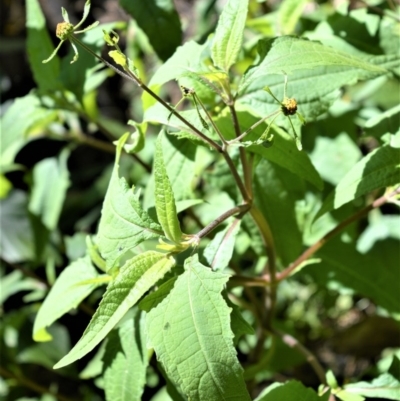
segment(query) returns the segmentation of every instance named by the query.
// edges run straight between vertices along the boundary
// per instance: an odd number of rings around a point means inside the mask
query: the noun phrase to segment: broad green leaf
[[[261,145],[254,145],[245,149],[259,155],[264,158],[275,163],[314,185],[317,189],[322,189],[323,183],[318,173],[315,169],[306,153],[297,150],[293,137],[277,126],[273,125],[270,132],[274,133],[274,140],[273,145],[268,149]],[[234,139],[234,134],[230,116],[225,113],[215,122],[224,134],[227,139]],[[245,111],[239,111],[237,112],[241,132],[244,132],[260,119]],[[243,139],[246,141],[255,141],[260,137],[267,127],[265,124],[261,124],[251,132],[248,136]]]
[[[329,392],[320,397],[313,389],[305,387],[304,385],[299,382],[295,381],[289,381],[285,383],[275,383],[271,385],[267,388],[263,390],[259,396],[254,401],[286,401],[290,400],[313,401],[328,401],[329,397]]]
[[[18,263],[29,260],[32,261],[35,257],[35,250],[34,235],[28,214],[27,207],[27,200],[26,193],[20,190],[13,190],[6,199],[0,200],[0,254],[3,259],[9,263]]]
[[[340,88],[346,85],[354,85],[357,81],[376,77],[383,74],[382,72],[368,71],[358,68],[330,65],[332,66],[319,66],[311,69],[295,70],[292,74],[288,76],[287,93],[288,97],[296,99],[299,111],[307,121],[312,120],[326,112],[329,108],[340,96]],[[247,84],[239,94],[238,102],[251,108],[252,111],[262,116],[267,116],[279,107],[276,102],[264,88],[266,85],[270,88],[272,92],[279,100],[283,100],[284,96],[284,81],[283,71],[272,74],[263,75]],[[289,127],[287,118],[281,117],[275,121],[280,125],[284,124],[287,130]],[[297,118],[293,116],[292,121],[296,122]]]
[[[52,62],[45,64],[41,63],[53,52],[54,47],[50,39],[46,26],[46,22],[38,0],[27,0],[26,5],[27,48],[27,52],[31,69],[35,80],[40,90],[52,92],[61,87],[59,79],[60,64],[58,56],[55,56]]]
[[[16,98],[12,104],[1,118],[0,143],[1,141],[1,158],[0,167],[3,169],[12,164],[16,155],[26,142],[28,136],[36,126],[50,122],[56,117],[57,113],[50,109],[43,107],[41,100],[33,93],[31,93],[21,98]]]
[[[185,139],[179,139],[172,135],[162,135],[160,139],[161,141],[164,164],[169,178],[176,203],[178,212],[180,211],[178,207],[182,201],[191,202],[194,195],[193,192],[195,173],[195,161],[197,148],[192,142]],[[147,184],[145,191],[143,203],[147,209],[155,205],[154,190],[154,175],[152,175]]]
[[[388,373],[384,373],[370,382],[361,382],[345,385],[344,387],[347,392],[364,396],[370,398],[376,398],[388,400],[400,400],[400,383],[399,379],[395,377]]]
[[[146,369],[148,362],[147,351],[145,347],[145,320],[138,315],[124,322],[117,330],[113,330],[108,337],[105,353],[103,358],[104,366],[104,388],[107,401],[140,401],[146,381]]]
[[[255,202],[269,224],[274,239],[277,252],[283,263],[286,265],[295,260],[302,250],[302,236],[296,220],[295,209],[295,205],[296,199],[301,198],[305,190],[295,185],[296,177],[291,173],[280,168],[267,160],[261,160],[256,169],[254,181]]]
[[[106,260],[108,268],[112,268],[120,257],[127,251],[133,248],[145,240],[162,235],[161,227],[151,219],[147,213],[141,206],[139,202],[139,194],[134,192],[134,187],[130,188],[124,178],[119,178],[119,161],[124,144],[129,134],[126,134],[118,141],[116,153],[116,159],[114,168],[103,206],[96,242],[102,256]]]
[[[364,128],[367,134],[372,135],[379,137],[388,132],[394,134],[399,131],[400,111],[400,105],[397,105],[386,111],[382,112],[371,118],[365,123]]]
[[[317,214],[315,218],[316,219],[324,214],[345,204],[376,189],[392,186],[400,183],[400,149],[391,147],[386,145],[379,148],[368,154],[351,169],[339,183],[334,190],[326,199]]]
[[[206,247],[203,254],[204,258],[209,266],[214,270],[222,270],[228,267],[230,259],[231,259],[233,254],[236,236],[238,234],[240,227],[240,220],[234,219],[225,229],[217,233],[213,239]]]
[[[33,186],[29,206],[29,211],[39,217],[43,223],[50,231],[56,228],[58,221],[69,185],[69,174],[67,166],[67,160],[70,153],[68,149],[64,149],[58,158],[46,158],[36,164],[33,170]]]
[[[147,291],[170,270],[175,263],[174,259],[158,252],[150,251],[140,254],[129,260],[122,266],[117,276],[110,282],[96,311],[81,338],[70,352],[54,366],[55,370],[70,364],[83,357],[101,342],[106,336],[143,295]]]
[[[219,19],[215,34],[211,51],[211,55],[215,66],[227,72],[233,64],[237,61],[242,45],[243,35],[248,9],[248,0],[228,0],[227,4],[224,7],[221,15]]]
[[[392,239],[388,239],[378,242],[367,254],[361,254],[354,249],[354,245],[342,243],[339,239],[334,238],[321,248],[316,255],[321,258],[321,263],[312,265],[308,265],[304,267],[300,274],[306,273],[311,275],[319,285],[337,288],[339,286],[352,289],[356,293],[371,299],[378,305],[386,309],[390,312],[399,313],[400,309],[398,298],[398,284],[399,280],[397,256],[398,254],[398,244],[396,240]]]
[[[187,72],[198,71],[200,63],[200,57],[205,48],[205,45],[200,45],[193,41],[189,41],[178,47],[173,55],[163,64],[159,67],[152,77],[149,83],[150,87],[157,85],[161,85],[171,80],[175,80]]]
[[[100,281],[96,282],[94,279],[99,278],[99,274],[90,262],[90,258],[87,256],[77,260],[64,269],[49,292],[40,309],[36,317],[33,329],[33,339],[36,341],[50,341],[52,338],[45,329],[48,327],[62,316],[78,306],[95,288],[105,283]]]
[[[342,132],[334,138],[322,137],[316,137],[314,149],[310,155],[310,159],[322,178],[333,185],[337,185],[350,169],[362,158],[362,154],[359,148],[345,132]]]
[[[154,165],[155,187],[155,205],[158,219],[163,229],[166,238],[173,242],[178,243],[181,241],[182,235],[176,209],[175,200],[171,184],[166,170],[163,153],[162,142],[164,134],[163,129],[159,135],[157,140],[155,154]]]
[[[181,43],[182,39],[182,32],[178,13],[175,11],[173,0],[153,0],[144,2],[141,0],[121,0],[120,4],[136,21],[138,25],[146,34],[157,55],[163,60],[167,60]]]
[[[250,400],[242,375],[242,370],[238,362],[232,340],[233,336],[230,327],[230,311],[220,293],[229,276],[217,272],[213,272],[199,263],[196,256],[185,260],[185,272],[179,276],[168,296],[147,314],[147,323],[149,340],[170,379],[179,385],[182,392],[193,401],[206,400],[234,400],[243,401]]]
[[[283,0],[279,6],[278,12],[279,24],[281,32],[284,35],[292,34],[294,31],[297,23],[301,16],[306,4],[310,1],[308,0],[300,0],[302,1],[294,0]]]
[[[365,70],[374,73],[378,75],[387,73],[386,69],[349,54],[339,51],[316,42],[311,41],[288,36],[283,36],[268,41],[260,42],[259,47],[260,59],[260,63],[247,71],[241,84],[239,90],[240,94],[246,91],[248,86],[270,74],[282,74],[283,70],[286,74],[290,74],[297,70],[312,69],[317,67],[340,66]]]

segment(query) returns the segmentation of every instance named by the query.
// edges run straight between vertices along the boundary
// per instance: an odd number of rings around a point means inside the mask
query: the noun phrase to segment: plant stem
[[[243,170],[244,182],[245,191],[243,196],[245,200],[251,203],[252,199],[251,200],[252,186],[252,176],[249,164],[247,160],[246,152],[244,148],[240,146],[239,151],[240,157]],[[229,108],[233,124],[236,137],[240,137],[240,127],[234,103],[233,101],[232,104],[229,104]]]
[[[220,153],[222,152],[221,146],[211,139],[206,136],[199,130],[188,121],[178,112],[155,93],[136,76],[132,73],[122,71],[107,61],[102,57],[98,55],[91,49],[78,39],[74,36],[72,36],[71,39],[82,47],[100,61],[107,66],[123,77],[134,82],[145,91],[150,94],[153,98],[163,105],[163,106],[180,120],[193,131],[194,135],[205,142],[210,146]]]
[[[297,339],[290,335],[282,332],[274,328],[271,332],[281,338],[284,343],[291,348],[296,349],[300,353],[305,356],[307,361],[311,366],[318,377],[321,383],[326,385],[326,379],[325,372],[322,366],[317,359],[313,353],[300,343]]]
[[[343,221],[330,231],[314,244],[307,249],[291,264],[281,272],[277,274],[276,279],[278,282],[283,280],[287,278],[299,265],[305,261],[324,245],[327,241],[337,234],[347,226],[365,215],[370,211],[381,206],[400,193],[400,186],[388,194],[383,195],[383,196],[377,199],[371,204],[366,207]]]
[[[40,394],[50,394],[56,398],[60,401],[76,401],[76,398],[72,399],[61,394],[55,393],[49,389],[36,383],[29,379],[21,375],[18,375],[7,370],[0,366],[0,372],[1,376],[16,380],[20,384]]]
[[[206,236],[217,227],[217,226],[230,217],[236,214],[243,214],[247,212],[250,208],[251,207],[247,204],[242,204],[244,205],[239,205],[232,208],[225,212],[197,233],[196,236],[200,239]]]
[[[268,296],[269,304],[267,309],[267,313],[265,321],[265,328],[270,329],[272,322],[273,316],[275,311],[276,301],[277,282],[276,275],[276,254],[274,242],[272,234],[268,223],[261,212],[257,207],[253,205],[250,212],[260,231],[264,242],[266,247],[266,251],[268,258],[268,270],[270,287],[268,292]]]

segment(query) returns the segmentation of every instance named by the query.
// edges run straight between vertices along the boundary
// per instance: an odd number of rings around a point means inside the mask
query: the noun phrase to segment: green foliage
[[[1,114],[0,225],[2,343],[0,393],[5,401],[26,399],[33,392],[43,393],[41,400],[245,401],[328,400],[360,401],[371,397],[400,401],[399,363],[399,256],[400,138],[399,124],[400,52],[392,43],[400,37],[394,2],[366,2],[366,7],[353,10],[349,2],[336,8],[330,2],[296,1],[268,2],[233,0],[195,2],[191,9],[175,8],[173,0],[121,1],[130,21],[80,26],[93,15],[87,0],[79,23],[73,26],[65,8],[60,14],[64,20],[57,28],[58,46],[54,50],[39,1],[26,0],[27,56],[36,87],[25,95],[4,103]],[[64,41],[71,45],[64,59],[58,52]],[[386,321],[380,327],[367,325],[372,318]],[[104,44],[112,48],[103,59]],[[36,367],[47,372],[38,377]]]

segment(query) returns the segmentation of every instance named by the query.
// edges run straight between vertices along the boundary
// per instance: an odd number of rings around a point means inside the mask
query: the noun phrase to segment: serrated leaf
[[[145,339],[145,320],[139,316],[126,320],[117,330],[112,331],[108,337],[105,353],[103,358],[104,366],[104,388],[107,401],[140,401],[146,380],[146,368],[148,364],[148,360]]]
[[[211,51],[211,55],[215,66],[227,72],[233,64],[237,61],[239,53],[241,49],[243,39],[243,35],[248,9],[248,0],[229,0],[227,4],[224,7],[218,22]]]
[[[339,183],[326,199],[314,219],[315,220],[324,214],[376,189],[387,187],[400,183],[400,149],[391,147],[386,145],[379,148],[368,154],[351,169]]]
[[[178,13],[175,11],[173,0],[156,0],[143,2],[142,0],[121,0],[120,4],[136,21],[138,25],[146,34],[157,55],[164,61],[168,59],[174,52],[177,47],[181,44],[182,38],[182,31]]]
[[[329,397],[329,392],[320,397],[318,395],[315,391],[310,388],[305,387],[304,385],[299,382],[295,381],[289,381],[285,383],[275,383],[271,385],[260,394],[254,401],[285,401],[290,400],[313,401],[328,401]]]
[[[30,66],[35,80],[39,88],[44,91],[54,91],[62,87],[59,78],[60,64],[58,56],[54,57],[51,63],[43,64],[42,61],[48,57],[53,52],[54,48],[50,39],[46,26],[46,22],[40,7],[38,0],[27,0],[26,5],[27,48],[27,50]]]
[[[194,204],[200,203],[202,201],[190,199],[194,196],[192,183],[195,177],[195,160],[197,148],[191,141],[178,139],[173,135],[163,135],[162,140],[162,145],[165,167],[171,183],[178,213],[183,210],[182,207],[189,207]],[[143,202],[146,209],[155,206],[154,190],[155,191],[154,173],[149,179],[145,190]]]
[[[118,274],[114,280],[110,282],[96,311],[81,338],[70,352],[54,366],[54,370],[70,364],[83,357],[102,341],[105,337],[134,305],[141,297],[148,290],[171,269],[175,263],[174,259],[158,252],[150,251],[140,254],[129,260],[122,266]]]
[[[162,145],[163,136],[165,135],[163,129],[159,135],[157,140],[155,154],[154,165],[155,187],[155,205],[158,219],[163,229],[166,238],[176,243],[181,242],[182,235],[176,209],[175,200],[171,184],[169,180],[165,166]]]
[[[272,74],[282,74],[283,70],[286,74],[290,74],[297,70],[310,69],[318,67],[336,66],[344,66],[350,68],[355,68],[369,71],[378,75],[387,73],[386,69],[349,54],[334,49],[316,42],[288,36],[283,36],[267,41],[259,42],[260,63],[256,66],[252,67],[247,71],[239,88],[239,92],[243,93],[249,85],[266,76]]]
[[[141,206],[139,200],[139,194],[133,192],[134,188],[129,188],[124,178],[119,178],[119,161],[124,144],[129,134],[126,134],[118,140],[115,165],[103,205],[101,218],[98,231],[96,243],[103,258],[106,260],[108,268],[112,268],[119,258],[127,251],[135,247],[143,241],[162,235],[161,227],[151,219],[147,213]]]
[[[77,260],[65,268],[57,279],[44,301],[36,316],[33,329],[33,339],[36,341],[49,341],[52,339],[46,331],[46,327],[48,327],[62,316],[78,306],[95,288],[102,284],[94,282],[82,284],[82,282],[100,277],[98,273],[91,263],[89,256]]]
[[[185,261],[185,272],[177,278],[174,286],[166,298],[147,314],[147,323],[149,340],[170,379],[179,385],[182,392],[193,401],[206,400],[232,400],[243,401],[250,400],[242,375],[242,370],[238,362],[232,340],[233,336],[230,327],[230,311],[220,293],[229,276],[217,272],[213,272],[199,263],[196,255]]]
[[[400,380],[388,373],[384,373],[370,382],[360,382],[352,384],[345,385],[344,387],[347,392],[364,396],[370,398],[380,398],[388,400],[393,400],[400,401]]]
[[[30,212],[39,217],[46,228],[51,231],[56,228],[69,185],[69,174],[67,164],[67,160],[70,153],[69,149],[64,149],[58,158],[47,158],[42,160],[35,165],[33,171],[33,186],[29,206]]]
[[[222,270],[228,267],[229,262],[233,254],[236,236],[239,231],[240,227],[240,220],[234,219],[232,223],[228,225],[225,229],[217,233],[210,243],[206,247],[203,254],[204,258],[209,266],[214,270]]]

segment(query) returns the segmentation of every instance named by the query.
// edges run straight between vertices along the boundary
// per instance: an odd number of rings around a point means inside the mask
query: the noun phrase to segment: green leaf
[[[35,257],[35,247],[33,231],[28,214],[27,207],[27,198],[25,192],[18,190],[13,190],[6,199],[0,200],[0,207],[1,211],[0,216],[0,254],[3,259],[9,263],[17,263],[30,260],[31,262]]]
[[[21,271],[16,270],[4,276],[0,274],[1,281],[0,304],[4,304],[5,301],[11,296],[21,291],[32,291],[41,289],[43,284],[33,278],[25,277]]]
[[[362,69],[377,75],[387,73],[386,69],[368,62],[362,59],[320,44],[320,43],[288,36],[283,36],[267,41],[259,42],[260,63],[247,71],[239,88],[239,92],[242,93],[246,90],[248,86],[256,81],[262,79],[271,74],[282,74],[283,70],[286,74],[290,74],[297,70],[310,69],[331,66],[335,67],[342,66],[350,68]]]
[[[196,256],[185,260],[185,271],[175,282],[174,286],[166,298],[148,313],[147,322],[149,340],[170,379],[178,384],[183,393],[193,401],[206,400],[236,400],[241,401],[250,400],[243,380],[241,367],[238,362],[232,340],[233,336],[230,327],[230,311],[220,293],[229,276],[217,272],[213,272],[199,263]]]
[[[339,183],[326,199],[314,219],[315,220],[324,214],[376,189],[387,187],[400,183],[400,149],[387,146],[382,146],[367,155],[352,168]]]
[[[305,7],[309,0],[285,0],[280,3],[278,12],[278,16],[279,20],[278,24],[281,30],[282,34],[286,35],[294,32],[296,25],[300,18]]]
[[[145,210],[143,210],[139,202],[139,194],[133,192],[134,187],[130,188],[124,178],[119,178],[119,161],[124,144],[129,134],[126,134],[118,140],[115,165],[104,202],[96,242],[102,256],[106,261],[109,268],[112,268],[120,257],[128,250],[132,249],[143,241],[162,235],[161,227],[151,219]]]
[[[304,267],[301,274],[306,273],[310,274],[318,284],[325,286],[336,288],[341,287],[349,288],[361,295],[372,299],[375,303],[391,312],[398,313],[400,309],[398,299],[398,264],[396,260],[398,252],[398,245],[396,240],[392,239],[388,239],[378,242],[367,254],[361,254],[354,249],[354,245],[342,243],[339,239],[335,238],[330,241],[319,250],[316,256],[321,258],[321,263],[312,265],[308,265]]]
[[[181,201],[190,201],[193,196],[193,183],[195,176],[195,162],[197,147],[191,141],[179,139],[172,135],[162,135],[161,139],[163,158],[166,170],[171,183],[174,196],[176,202],[177,208]],[[147,209],[155,205],[154,190],[154,175],[152,175],[149,180],[146,187],[143,203]]]
[[[1,158],[0,167],[3,169],[12,164],[17,153],[26,143],[28,134],[32,128],[44,122],[49,122],[55,118],[57,113],[42,106],[42,102],[33,92],[23,98],[16,98],[12,104],[1,118],[0,143],[1,141]]]
[[[150,251],[140,254],[129,260],[123,265],[114,280],[110,282],[96,311],[81,338],[70,352],[54,366],[54,370],[70,364],[83,357],[102,341],[106,336],[124,316],[137,302],[146,291],[147,291],[170,270],[175,263],[174,259],[158,252]]]
[[[154,163],[155,189],[155,205],[158,219],[163,229],[166,238],[175,243],[180,243],[182,236],[179,220],[178,221],[174,196],[171,184],[169,180],[165,166],[162,145],[162,137],[165,135],[163,129],[159,135],[157,140]]]
[[[205,45],[200,45],[193,41],[189,41],[178,47],[173,55],[163,64],[159,67],[152,77],[149,83],[150,87],[161,85],[171,80],[175,80],[187,72],[199,70],[200,61],[200,57],[205,48]]]
[[[33,170],[33,186],[29,206],[29,211],[39,217],[44,225],[51,231],[56,228],[69,185],[69,174],[67,166],[67,160],[70,153],[69,149],[64,149],[58,158],[46,158],[36,164]]]
[[[331,138],[320,136],[316,138],[314,148],[310,156],[312,162],[322,178],[333,185],[337,185],[340,181],[362,157],[362,154],[359,148],[349,136],[344,131],[334,138]]]
[[[295,212],[295,206],[296,198],[301,200],[304,189],[295,186],[296,180],[295,176],[289,172],[282,169],[266,160],[261,160],[256,169],[254,180],[255,201],[261,212],[269,223],[274,239],[277,252],[283,263],[288,264],[295,259],[300,253],[302,249],[302,236],[297,223]]]
[[[45,329],[48,327],[62,316],[78,306],[93,290],[103,283],[92,280],[99,277],[98,273],[91,263],[90,258],[87,256],[77,260],[64,269],[58,278],[41,306],[36,317],[33,329],[33,339],[36,341],[50,341],[52,338]]]
[[[344,387],[347,392],[364,396],[370,398],[380,398],[388,400],[393,400],[400,401],[400,381],[388,373],[384,373],[370,382],[361,382],[345,385]]]
[[[399,131],[400,111],[400,105],[397,105],[386,111],[382,112],[371,118],[365,123],[364,128],[367,134],[372,135],[379,137],[388,132],[394,134]]]
[[[141,0],[121,0],[120,4],[136,21],[138,25],[146,34],[157,55],[163,60],[167,60],[181,43],[182,39],[182,32],[178,13],[175,11],[173,0],[148,0],[144,2]]]
[[[52,92],[61,87],[59,78],[60,64],[58,56],[55,56],[51,63],[43,64],[42,60],[46,59],[53,52],[54,48],[49,36],[46,26],[46,22],[38,0],[27,0],[26,5],[27,48],[27,50],[30,66],[35,80],[40,90]]]
[[[117,330],[113,330],[108,337],[105,353],[103,358],[104,366],[104,388],[107,401],[140,401],[146,380],[146,368],[148,364],[148,360],[145,339],[145,320],[138,315],[124,322]]]
[[[217,233],[213,239],[206,247],[203,254],[204,258],[208,265],[214,270],[222,270],[228,267],[229,262],[233,254],[236,237],[239,231],[240,227],[240,220],[234,219],[232,223],[228,225],[225,229]]]
[[[264,390],[262,392],[254,401],[285,401],[290,400],[313,401],[328,401],[329,397],[329,392],[320,397],[318,395],[315,391],[310,388],[305,387],[304,385],[299,382],[295,381],[289,381],[285,383],[274,383]]]
[[[233,64],[237,61],[242,45],[243,35],[248,9],[248,0],[229,0],[225,6],[219,19],[215,34],[211,51],[211,55],[215,66],[227,72]]]

